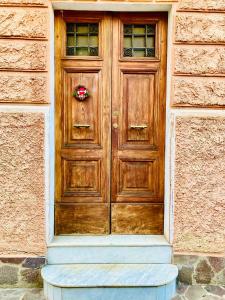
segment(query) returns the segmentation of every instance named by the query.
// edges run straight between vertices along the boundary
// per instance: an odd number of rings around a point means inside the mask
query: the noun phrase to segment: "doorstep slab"
[[[171,300],[175,293],[176,281],[178,270],[176,266],[169,264],[77,264],[75,265],[47,265],[42,270],[42,276],[44,280],[44,291],[45,295],[48,300],[115,300]]]
[[[48,252],[47,254],[48,264],[71,264],[94,263],[106,263],[104,264],[113,263],[145,263],[149,264],[154,263],[171,264],[172,248],[164,236],[143,235],[139,236],[129,235],[109,235],[107,236],[58,236],[54,238],[52,242],[48,244]]]
[[[172,283],[167,286],[146,288],[148,287],[138,288],[76,288],[78,289],[70,288],[56,288],[54,287],[48,288],[47,299],[50,300],[171,300],[174,294],[175,288],[175,283]]]
[[[103,287],[150,287],[166,285],[174,280],[178,274],[178,270],[176,266],[169,264],[96,264],[77,264],[75,265],[47,265],[42,270],[42,276],[45,282],[54,286],[65,288],[69,288],[74,287],[78,288]]]
[[[136,246],[138,247],[128,246],[89,246],[81,247],[83,246],[73,247],[64,246],[62,247],[49,247],[48,249],[47,256],[48,264],[84,264],[88,263],[99,264],[103,263],[106,264],[110,263],[119,264],[125,263],[130,264],[134,263],[147,264],[155,263],[156,264],[167,264],[171,263],[172,251],[172,247],[150,246]]]
[[[167,247],[171,245],[169,243],[163,235],[110,235],[88,236],[82,235],[84,236],[55,236],[52,241],[48,243],[48,247],[70,247],[77,246],[75,247],[84,246],[106,246],[104,247],[111,246],[128,246],[126,247],[133,246],[158,246]]]

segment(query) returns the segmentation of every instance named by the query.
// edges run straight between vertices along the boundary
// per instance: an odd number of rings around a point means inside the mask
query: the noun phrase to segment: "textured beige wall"
[[[176,111],[175,126],[175,161],[171,162],[175,167],[174,180],[174,246],[175,252],[186,253],[209,253],[213,255],[223,256],[225,252],[225,156],[225,48],[225,0],[181,0],[177,6],[177,12],[175,17],[173,55],[172,98],[171,96],[172,109],[178,106],[180,111]],[[222,117],[218,117],[218,113],[214,109],[221,109]],[[195,109],[188,112],[187,107]]]
[[[44,0],[0,0],[0,167],[0,256],[35,256],[44,255],[46,251],[45,236],[45,171],[44,167],[45,163],[44,153],[45,147],[45,114],[40,112],[42,106],[49,104],[49,76],[48,72],[49,58],[49,13],[48,2]],[[17,109],[12,107],[14,113],[10,112],[11,103],[18,103]],[[33,104],[28,110],[23,104]],[[34,112],[29,112],[32,108]]]
[[[7,113],[1,112],[0,115],[0,179],[0,231],[1,235],[0,242],[0,255],[40,255],[44,253],[45,249],[45,244],[44,183],[44,116],[40,113]]]
[[[225,4],[224,0],[204,0],[200,1],[194,0],[180,0],[178,5],[174,20],[174,30],[173,63],[172,96],[171,98],[172,106],[187,107],[185,106],[196,107],[220,107],[224,106],[225,96],[224,82],[225,70]]]
[[[225,117],[193,117],[177,117],[176,122],[176,150],[175,173],[175,238],[175,245],[176,251],[189,252],[189,251],[219,253],[225,253],[225,156]]]
[[[180,0],[175,6],[173,29],[171,107],[171,111],[178,106],[180,117],[176,118],[175,145],[175,159],[171,162],[175,167],[174,206],[175,221],[174,226],[174,247],[176,252],[194,253],[198,252],[223,254],[225,241],[224,236],[224,172],[223,164],[224,148],[224,118],[214,117],[212,108],[225,109],[225,0]],[[45,253],[44,178],[44,140],[45,126],[43,114],[26,112],[13,114],[4,112],[0,114],[1,152],[0,161],[1,165],[0,194],[1,217],[0,230],[0,255],[39,255]],[[0,112],[2,104],[10,106],[12,102],[19,105],[30,104],[35,108],[49,105],[49,0],[0,0]],[[211,117],[182,116],[189,107],[199,111],[199,116],[204,114],[201,109],[211,110]],[[173,3],[178,1],[162,1],[154,0],[154,2]]]
[[[0,0],[0,75],[0,102],[35,103],[49,103],[49,82],[48,78],[49,54],[49,14],[48,1],[40,0]]]
[[[225,4],[224,0],[180,0],[179,3],[179,8],[182,9],[189,11],[211,11],[224,11],[225,9]]]

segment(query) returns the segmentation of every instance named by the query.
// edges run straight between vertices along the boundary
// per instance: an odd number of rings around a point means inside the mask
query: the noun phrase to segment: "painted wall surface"
[[[49,67],[49,11],[48,2],[41,0],[0,0],[0,7],[0,126],[0,257],[27,257],[45,255],[46,251],[45,224],[45,202],[46,198],[45,191],[45,153],[46,143],[45,139],[46,129],[46,113],[41,111],[47,108],[49,101],[49,77],[48,73]],[[17,267],[3,266],[5,268],[11,268],[10,274],[15,278],[13,284],[17,284]],[[4,285],[4,279],[0,277],[0,283]],[[5,275],[6,270],[0,269]],[[32,104],[32,106],[25,106],[25,104]],[[12,104],[18,104],[15,108]]]
[[[175,145],[170,163],[174,170],[174,176],[170,179],[173,190],[174,228],[174,250],[180,253],[209,253],[221,256],[225,253],[225,163],[224,159],[225,145],[225,36],[225,0],[198,0],[160,1],[148,1],[150,2],[173,3],[173,41],[168,41],[172,46],[172,62],[171,71],[172,81],[170,103],[170,115]],[[0,256],[26,256],[44,255],[46,250],[45,239],[45,202],[50,198],[45,192],[45,175],[49,173],[45,166],[45,157],[46,141],[44,137],[48,132],[49,123],[45,113],[40,112],[43,108],[48,110],[50,102],[49,75],[50,66],[49,51],[49,22],[51,6],[50,1],[44,0],[0,0],[0,158],[1,169],[0,184]],[[216,113],[220,109],[221,117]],[[14,106],[16,102],[17,112]]]
[[[171,113],[176,109],[174,126],[175,136],[175,157],[171,159],[171,163],[174,167],[174,248],[176,253],[209,253],[224,256],[225,252],[225,191],[224,187],[225,177],[224,157],[225,151],[225,137],[224,133],[225,117],[225,25],[225,2],[217,0],[180,0],[176,8],[174,28],[172,80]]]

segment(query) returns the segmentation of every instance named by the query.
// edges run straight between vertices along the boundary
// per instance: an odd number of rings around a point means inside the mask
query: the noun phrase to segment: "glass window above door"
[[[98,23],[67,23],[67,39],[66,54],[69,56],[98,56],[99,40],[99,27]]]
[[[126,57],[155,57],[155,24],[124,24],[124,29],[123,33],[124,35],[123,52],[123,56]]]

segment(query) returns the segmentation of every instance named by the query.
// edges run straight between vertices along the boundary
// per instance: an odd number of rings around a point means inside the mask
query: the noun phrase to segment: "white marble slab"
[[[55,236],[52,242],[48,244],[48,247],[52,247],[73,246],[171,246],[163,235],[106,235],[98,236],[94,236]]]
[[[110,264],[123,263],[137,263],[135,264],[143,263],[141,264],[148,263],[148,264],[155,263],[161,263],[159,264],[167,263],[167,264],[171,263],[172,252],[172,248],[169,246],[103,246],[74,246],[48,247],[47,260],[48,258],[48,264],[64,264],[101,263]]]
[[[165,286],[155,287],[147,288],[149,287],[127,288],[79,288],[75,289],[63,288],[62,290],[62,294],[61,298],[57,299],[57,298],[53,300],[171,300],[175,293],[175,283],[171,283]],[[51,300],[53,299],[48,299]]]
[[[76,265],[47,265],[42,270],[42,276],[45,282],[54,286],[61,287],[86,287],[84,288],[91,287],[153,287],[165,285],[174,281],[178,274],[178,271],[176,266],[169,264],[78,264]]]

